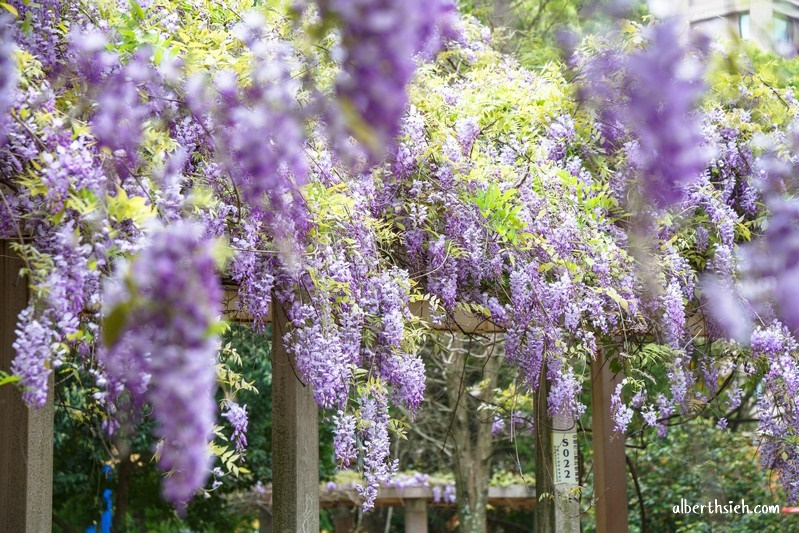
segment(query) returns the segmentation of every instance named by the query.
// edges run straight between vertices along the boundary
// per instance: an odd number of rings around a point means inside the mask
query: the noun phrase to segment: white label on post
[[[565,432],[556,432],[553,432],[553,453],[554,483],[556,486],[561,484],[572,485],[578,485],[577,472],[577,465],[578,461],[577,450],[577,435],[575,431]]]

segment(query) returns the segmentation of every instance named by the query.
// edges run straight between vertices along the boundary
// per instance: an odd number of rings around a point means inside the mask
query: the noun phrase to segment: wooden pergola
[[[287,329],[287,319],[281,306],[273,302],[270,319],[273,327],[272,358],[273,399],[272,460],[273,467],[272,516],[274,531],[316,533],[319,529],[320,492],[318,474],[318,409],[309,387],[300,382],[281,336]],[[0,531],[32,533],[50,532],[52,527],[53,431],[53,395],[41,410],[30,409],[22,402],[19,389],[4,385],[0,392]],[[592,365],[592,421],[597,531],[619,533],[627,531],[626,469],[624,439],[614,435],[610,413],[610,398],[618,378],[613,376],[604,360],[598,358]],[[537,492],[556,494],[555,499],[543,498],[535,510],[542,514],[547,528],[558,532],[579,531],[579,511],[576,500],[568,497],[569,484],[556,485],[553,476],[553,455],[559,440],[552,437],[574,430],[574,421],[542,419],[537,420]],[[12,346],[18,313],[28,304],[27,282],[18,275],[23,264],[15,256],[7,240],[0,243],[0,370],[9,371],[14,354]],[[440,330],[464,333],[501,333],[499,329],[486,319],[458,312],[450,322],[435,327]],[[226,313],[231,320],[246,322],[251,319],[238,311],[235,290],[230,290],[226,299]],[[429,309],[422,303],[411,308],[418,316],[429,319]],[[423,528],[419,518],[417,531],[426,531],[426,517]]]
[[[433,485],[401,487],[381,487],[375,500],[375,508],[396,507],[404,510],[405,533],[425,533],[427,529],[427,514],[429,508],[453,508],[456,504],[435,497]],[[330,490],[320,486],[319,506],[324,509],[333,509],[334,533],[352,533],[356,528],[355,511],[363,502],[356,489],[351,487],[337,488]],[[275,531],[272,519],[273,502],[271,485],[265,485],[263,492],[251,492],[231,494],[226,501],[232,508],[245,510],[260,509],[260,533],[271,533]],[[489,487],[488,504],[496,508],[532,510],[536,507],[537,501],[534,488],[521,485]]]

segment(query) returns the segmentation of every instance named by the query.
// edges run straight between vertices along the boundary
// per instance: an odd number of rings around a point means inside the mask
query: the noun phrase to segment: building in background
[[[795,54],[799,46],[799,0],[654,0],[649,2],[652,12],[665,11],[678,17],[683,23],[715,37],[737,36],[745,40],[752,41],[765,48],[774,50],[784,54]]]

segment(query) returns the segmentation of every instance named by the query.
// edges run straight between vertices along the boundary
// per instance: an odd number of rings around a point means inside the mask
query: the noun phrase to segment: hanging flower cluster
[[[705,48],[680,42],[668,24],[648,30],[642,42],[634,33],[625,45],[590,44],[577,52],[572,66],[586,77],[580,91],[591,101],[604,155],[613,172],[610,187],[620,205],[629,204],[631,184],[640,183],[649,205],[638,208],[633,218],[642,227],[628,229],[628,235],[645,235],[649,254],[657,255],[661,267],[645,274],[646,289],[641,308],[659,318],[659,335],[633,358],[641,363],[624,366],[630,377],[613,394],[613,412],[617,430],[627,431],[636,416],[663,435],[674,417],[699,412],[714,414],[720,427],[726,427],[728,414],[741,408],[742,387],[757,388],[762,464],[776,471],[791,502],[797,500],[794,422],[795,403],[790,377],[797,360],[795,316],[795,274],[791,254],[795,231],[795,142],[792,135],[797,109],[793,91],[777,91],[758,78],[725,71],[711,72],[706,81],[713,89],[698,107]],[[641,166],[641,153],[666,154],[670,142],[681,144],[683,156],[656,157]],[[667,385],[655,383],[650,374],[655,363],[666,366]],[[661,128],[652,127],[672,111],[681,118],[678,125]],[[660,105],[635,105],[643,99],[659,94]],[[638,80],[661,77],[658,83],[638,84]]]
[[[207,446],[218,412],[215,401],[223,280],[237,284],[240,309],[262,328],[276,304],[282,306],[290,324],[282,339],[319,405],[333,412],[335,457],[342,466],[361,464],[366,482],[359,488],[366,509],[396,470],[390,458],[390,433],[404,429],[393,413],[413,415],[422,401],[426,371],[418,350],[430,325],[410,311],[416,305],[427,306],[433,325],[454,324],[462,312],[505,329],[505,352],[529,391],[547,383],[549,413],[580,417],[586,365],[605,352],[628,376],[612,395],[616,428],[624,432],[639,419],[664,435],[670,419],[700,409],[738,409],[744,384],[762,380],[759,398],[764,466],[776,469],[790,497],[796,500],[796,357],[796,225],[794,135],[785,116],[797,117],[796,100],[780,96],[782,120],[771,105],[777,97],[751,79],[737,79],[734,91],[696,106],[703,89],[703,51],[684,44],[669,24],[634,32],[628,42],[587,43],[572,59],[582,93],[554,66],[534,74],[490,49],[484,29],[466,20],[456,33],[452,2],[375,0],[302,2],[287,12],[253,7],[248,0],[221,3],[157,0],[121,9],[111,0],[83,4],[10,1],[19,17],[0,19],[0,237],[15,240],[35,297],[19,317],[13,369],[31,406],[44,405],[50,376],[68,357],[92,372],[109,431],[123,437],[140,416],[153,413],[165,497],[181,508],[207,483],[213,458]],[[246,451],[247,409],[228,398],[223,403],[238,456]],[[727,313],[704,317],[707,300],[724,294]],[[642,246],[655,261],[638,262]],[[736,346],[717,358],[714,346]],[[439,61],[419,66],[443,47]]]
[[[152,406],[153,416],[158,424],[157,434],[161,438],[159,466],[171,474],[164,479],[164,497],[182,507],[205,482],[213,462],[208,446],[215,421],[216,357],[219,345],[211,330],[221,311],[222,293],[211,241],[203,240],[202,225],[180,222],[165,228],[157,228],[149,235],[147,244],[131,263],[120,267],[106,284],[104,305],[108,307],[103,327],[103,345],[100,356],[110,396],[129,394],[135,403],[146,401]]]
[[[404,121],[399,144],[386,168],[378,171],[379,180],[373,211],[392,222],[399,235],[396,252],[412,275],[423,280],[425,290],[434,297],[432,314],[447,322],[459,311],[479,315],[504,329],[506,359],[518,366],[530,390],[538,388],[543,370],[550,385],[549,408],[552,413],[561,412],[579,416],[585,407],[579,402],[582,384],[578,367],[597,353],[597,337],[622,327],[635,331],[639,304],[634,264],[624,247],[623,234],[612,223],[613,200],[591,172],[591,149],[574,129],[574,103],[567,99],[568,84],[556,74],[534,76],[506,59],[500,60],[476,35],[466,44],[450,48],[448,62],[457,65],[460,76],[447,76],[446,65],[426,72],[413,91],[411,108]]]
[[[342,181],[341,197],[354,198],[353,212],[326,214],[319,209],[332,198],[332,164],[348,175],[338,158],[357,129],[376,163],[377,147],[397,131],[404,106],[403,92],[415,69],[417,52],[435,53],[441,43],[438,28],[452,35],[454,8],[446,3],[363,5],[355,14],[327,1],[305,12],[255,9],[246,0],[209,7],[205,2],[163,0],[119,6],[111,0],[81,5],[65,2],[10,2],[0,30],[0,164],[3,201],[0,210],[0,236],[17,241],[35,297],[19,318],[13,368],[29,404],[40,407],[47,399],[49,374],[68,357],[96,377],[95,399],[107,412],[106,428],[122,439],[145,412],[156,420],[157,458],[165,476],[163,496],[181,509],[207,481],[212,461],[208,446],[217,414],[215,398],[223,277],[238,283],[241,308],[261,326],[267,319],[273,291],[293,321],[286,340],[303,377],[312,382],[319,405],[352,411],[358,405],[352,385],[366,378],[354,370],[372,367],[388,385],[371,432],[388,432],[388,398],[414,409],[421,402],[424,374],[408,308],[411,286],[406,272],[387,265],[378,251],[374,220],[368,214],[368,189]],[[365,75],[376,49],[397,69],[390,88],[396,99],[382,112],[373,85],[343,83],[346,78]],[[308,28],[314,26],[343,53],[341,63],[307,54]],[[246,447],[246,408],[226,400],[233,444],[241,457]],[[382,41],[379,19],[383,11],[392,17],[390,48]],[[333,146],[326,177],[316,146]],[[372,470],[388,458],[368,444],[357,453],[373,453]],[[364,25],[361,13],[374,12],[377,23]],[[331,76],[341,79],[337,95],[327,81]],[[326,230],[328,222],[353,241]]]

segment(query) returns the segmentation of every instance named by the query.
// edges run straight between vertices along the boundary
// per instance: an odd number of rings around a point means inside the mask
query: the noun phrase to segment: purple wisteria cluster
[[[19,24],[15,31],[14,40],[25,49],[31,51],[46,69],[56,68],[59,60],[60,30],[58,25],[61,14],[65,9],[71,11],[73,15],[77,10],[76,6],[65,6],[61,0],[55,0],[38,3],[32,3],[19,0],[13,0],[9,3],[17,13],[16,22],[23,21],[30,21],[29,29],[21,31]]]
[[[368,451],[364,458],[363,471],[366,485],[357,485],[358,492],[364,499],[363,507],[365,511],[372,508],[380,485],[389,481],[396,473],[398,465],[397,460],[389,461],[390,449],[390,443],[388,431],[388,398],[384,387],[378,382],[367,384],[366,389],[359,398],[359,423],[361,427],[359,434],[364,446]]]
[[[278,298],[284,306],[292,328],[283,335],[287,348],[293,354],[299,376],[310,385],[319,406],[336,409],[334,443],[337,463],[342,466],[353,465],[361,456],[367,472],[366,501],[370,501],[373,490],[382,478],[381,468],[388,468],[388,401],[402,407],[413,414],[421,402],[425,383],[425,370],[414,343],[407,339],[411,314],[409,309],[410,285],[407,272],[400,269],[377,270],[380,260],[377,240],[368,227],[375,222],[369,217],[368,196],[354,185],[349,199],[351,211],[344,219],[333,216],[328,220],[319,220],[320,227],[337,227],[351,238],[332,240],[305,257],[306,270],[300,272],[294,286],[302,289],[277,291]],[[364,391],[363,378],[370,374],[380,379],[379,394],[369,387]],[[366,410],[372,421],[362,427],[364,397],[370,398]],[[283,273],[276,278],[285,286],[292,287],[289,274]],[[320,241],[328,239],[321,233]],[[353,411],[361,413],[356,419]]]
[[[609,336],[632,335],[652,343],[642,350],[623,344],[622,357],[658,364],[666,372],[666,383],[651,383],[650,368],[625,365],[632,377],[614,390],[612,409],[617,431],[626,432],[638,417],[664,437],[669,420],[704,406],[728,410],[740,408],[741,388],[732,376],[753,366],[743,356],[707,357],[709,342],[728,336],[721,323],[738,325],[736,339],[747,345],[752,319],[782,318],[790,331],[794,306],[792,247],[796,208],[784,193],[794,194],[790,137],[776,131],[768,155],[758,148],[753,132],[785,126],[755,124],[752,118],[761,103],[741,87],[741,99],[698,107],[703,90],[704,46],[682,43],[671,23],[646,28],[643,39],[620,51],[616,45],[576,57],[587,81],[583,96],[593,103],[590,116],[550,107],[530,112],[520,102],[535,101],[512,91],[554,92],[550,81],[517,71],[506,61],[488,72],[468,68],[477,50],[467,46],[458,53],[463,76],[444,85],[433,79],[407,114],[396,150],[378,188],[374,209],[400,226],[403,251],[412,278],[419,277],[440,305],[432,314],[443,318],[467,304],[504,329],[506,357],[519,368],[530,389],[549,381],[549,412],[582,413],[578,399],[583,387],[574,359],[588,361]],[[786,394],[770,394],[761,429],[780,453],[794,441],[778,414],[794,410]],[[507,105],[521,123],[525,114],[549,116],[546,128],[529,130],[505,120],[499,133],[481,113],[481,103],[493,109]],[[790,453],[768,456],[792,496],[795,479]],[[738,310],[742,316],[726,322],[713,314],[715,305],[702,274],[711,276],[717,293],[728,295],[721,313]],[[763,239],[740,256],[739,244],[758,231],[764,203],[772,214]],[[639,269],[627,253],[643,235],[646,252],[657,259]],[[775,366],[788,376],[796,355],[789,349]],[[622,207],[637,209],[631,226],[613,219]],[[597,158],[612,166],[609,177],[595,171]],[[759,99],[794,101],[762,89]],[[481,101],[480,90],[493,86],[490,103]],[[740,284],[741,275],[754,277],[753,283]],[[522,236],[526,247],[513,246]],[[503,102],[504,89],[514,95]],[[630,201],[640,194],[645,202]]]
[[[212,241],[203,238],[204,230],[199,224],[181,222],[164,228],[155,228],[142,246],[140,254],[128,264],[117,268],[105,291],[104,346],[101,355],[110,394],[120,400],[126,392],[137,402],[145,400],[152,406],[153,416],[157,423],[159,467],[170,474],[163,482],[163,497],[182,509],[194,494],[204,486],[212,463],[208,446],[215,421],[216,362],[219,342],[210,330],[220,315],[222,291],[217,273]],[[227,414],[234,427],[237,446],[242,445],[247,419],[231,405]]]
[[[222,416],[227,419],[233,428],[233,432],[231,438],[235,445],[237,452],[241,454],[245,453],[247,448],[247,439],[246,437],[248,425],[248,414],[245,406],[240,405],[235,402],[228,402],[226,411],[222,413]]]
[[[577,59],[579,67],[585,70],[585,81],[582,89],[583,97],[599,110],[600,128],[609,146],[624,144],[629,163],[640,185],[642,194],[646,201],[657,207],[667,207],[679,201],[685,196],[686,186],[698,178],[705,168],[708,160],[696,107],[705,89],[703,78],[703,64],[697,56],[701,49],[693,49],[680,40],[680,28],[675,21],[667,21],[647,27],[645,45],[641,48],[627,53],[612,49],[590,57],[584,65]]]
[[[760,419],[759,429],[762,439],[760,450],[760,459],[763,466],[776,471],[790,501],[799,501],[799,448],[796,444],[799,434],[799,362],[796,356],[799,347],[793,335],[780,323],[776,322],[768,327],[754,329],[751,338],[752,356],[762,359],[767,368],[757,406]]]
[[[452,317],[462,304],[483,308],[486,318],[505,330],[505,357],[519,368],[523,380],[530,389],[538,388],[543,368],[550,384],[549,409],[579,416],[584,408],[579,401],[582,382],[567,360],[567,347],[577,345],[589,355],[597,352],[596,334],[606,334],[638,312],[634,266],[602,208],[588,212],[579,201],[599,192],[591,189],[594,181],[580,157],[570,155],[564,144],[575,140],[574,123],[561,114],[555,116],[551,126],[521,141],[514,131],[528,129],[526,110],[519,110],[503,128],[509,132],[495,131],[479,114],[480,105],[512,108],[541,91],[555,91],[548,81],[536,78],[509,62],[498,62],[482,71],[479,83],[471,72],[445,86],[431,82],[430,97],[410,110],[403,124],[400,143],[389,163],[391,170],[383,175],[373,208],[382,216],[397,221],[411,277],[423,279],[425,288],[440,304],[433,316]],[[462,54],[465,66],[479,53],[489,53],[478,41],[451,50]],[[486,84],[496,89],[484,103]],[[461,101],[475,101],[473,112],[466,108]],[[620,312],[621,301],[629,314]]]
[[[406,86],[414,74],[417,54],[423,53],[429,56],[438,50],[442,36],[454,36],[455,3],[450,0],[411,0],[400,2],[388,0],[319,0],[319,5],[323,14],[335,16],[341,23],[341,72],[336,82],[336,91],[346,119],[355,119],[346,115],[354,112],[371,130],[365,135],[350,124],[351,133],[362,137],[378,154],[393,144],[408,101]]]
[[[328,153],[326,174],[313,156],[315,144],[331,146],[338,156],[359,128],[335,129],[335,124],[367,124],[379,144],[390,144],[406,106],[405,88],[423,55],[429,59],[454,27],[455,8],[451,2],[319,2],[323,28],[334,27],[339,68],[335,95],[325,90],[303,52],[306,43],[288,16],[277,21],[263,10],[215,19],[199,7],[158,0],[109,11],[62,2],[32,3],[12,0],[19,17],[3,16],[0,42],[0,168],[2,174],[1,237],[19,239],[36,299],[19,317],[14,372],[21,378],[25,400],[36,407],[45,404],[51,371],[69,357],[95,378],[99,390],[92,396],[108,414],[102,425],[123,440],[143,413],[151,412],[157,423],[159,465],[171,474],[164,480],[164,496],[181,508],[206,481],[211,463],[207,446],[217,411],[213,396],[221,277],[239,283],[239,303],[260,328],[267,319],[273,292],[285,307],[292,324],[286,340],[302,375],[312,383],[319,405],[343,409],[339,431],[350,430],[360,368],[372,369],[389,387],[361,407],[372,413],[371,425],[357,429],[368,439],[337,445],[344,464],[364,454],[374,480],[387,465],[388,399],[414,411],[422,399],[425,369],[408,334],[410,285],[406,270],[383,266],[371,213],[373,189],[366,174],[346,185],[356,217],[337,217],[336,229],[349,237],[321,236],[327,220],[307,193],[312,181],[340,187],[339,160]],[[237,451],[246,447],[247,408],[231,401],[222,415],[230,421]],[[220,38],[218,62],[199,62],[187,38]],[[233,255],[229,272],[216,267],[214,242]],[[165,44],[154,35],[178,36],[179,45]],[[375,157],[383,149],[361,137]]]
[[[682,42],[672,23],[650,26],[641,42],[578,52],[573,65],[581,72],[590,113],[573,101],[566,79],[553,72],[531,73],[489,49],[481,29],[468,26],[448,50],[448,64],[417,70],[418,62],[440,48],[442,36],[454,36],[454,7],[450,0],[319,0],[305,22],[254,12],[212,21],[201,9],[164,0],[140,3],[135,13],[106,13],[89,4],[11,1],[20,17],[0,19],[0,237],[16,240],[35,296],[19,318],[13,367],[30,405],[44,405],[52,371],[70,357],[94,376],[107,428],[122,439],[145,412],[155,419],[164,496],[180,508],[207,482],[213,461],[208,448],[217,412],[214,396],[222,277],[238,284],[240,308],[262,328],[274,303],[282,306],[290,323],[283,339],[319,406],[334,410],[334,448],[339,465],[362,465],[366,483],[360,488],[367,510],[397,468],[389,456],[392,407],[413,415],[424,394],[423,321],[409,312],[414,298],[423,299],[439,324],[465,310],[506,330],[505,353],[530,391],[548,382],[548,412],[580,416],[585,365],[600,355],[606,338],[625,338],[618,358],[631,376],[614,391],[612,404],[617,430],[626,431],[637,417],[664,434],[667,419],[709,402],[739,408],[742,389],[720,390],[725,376],[765,367],[758,404],[764,466],[776,469],[791,499],[797,499],[797,348],[794,336],[799,330],[795,132],[756,109],[772,92],[752,97],[744,86],[737,98],[696,109],[703,88],[702,49]],[[743,355],[731,362],[700,356],[698,338],[718,340],[732,323]],[[229,420],[238,453],[246,447],[247,408],[230,400],[221,415]],[[304,23],[331,31],[332,53],[308,58]],[[199,63],[181,40],[192,33],[215,37],[213,60]],[[642,272],[629,251],[642,233],[657,260],[651,272]],[[739,316],[703,318],[714,289]],[[628,361],[660,366],[669,381],[644,391],[645,372]],[[350,163],[354,135],[370,154],[368,169]],[[418,74],[413,106],[408,106],[407,83]],[[227,270],[217,262],[220,248],[232,257]],[[644,339],[645,349],[634,351],[626,337]],[[152,35],[177,36],[172,49]],[[765,150],[755,132],[767,134],[773,145]],[[798,116],[795,99],[786,96],[789,115]],[[454,492],[440,487],[438,499],[454,499]],[[144,31],[128,31],[134,20]]]
[[[767,226],[761,238],[754,242],[741,248],[736,258],[740,273],[740,283],[735,286],[730,285],[729,290],[745,298],[746,306],[739,306],[728,310],[728,320],[751,320],[754,308],[760,316],[778,318],[794,335],[799,334],[799,305],[796,300],[799,295],[799,264],[796,259],[799,248],[799,234],[796,227],[799,222],[799,202],[792,198],[777,197],[770,195],[768,202],[769,216]]]
[[[354,415],[346,414],[343,411],[339,410],[337,415],[332,418],[335,425],[333,442],[337,465],[344,468],[350,466],[356,459],[358,455],[356,440],[356,435],[357,421]]]
[[[106,193],[106,178],[96,159],[96,152],[91,139],[85,136],[73,136],[66,122],[61,117],[49,123],[38,119],[37,113],[55,113],[55,94],[40,68],[28,67],[28,78],[17,79],[13,71],[3,73],[10,77],[0,99],[10,105],[0,119],[3,140],[0,146],[0,167],[5,176],[15,176],[36,164],[36,180],[19,186],[3,183],[3,200],[0,209],[0,235],[7,240],[29,235],[29,241],[19,242],[18,250],[30,269],[29,276],[39,298],[20,314],[14,347],[17,354],[11,370],[20,377],[25,402],[40,408],[48,396],[48,378],[53,368],[59,366],[74,347],[86,355],[85,337],[92,337],[97,331],[96,313],[100,305],[100,270],[105,264],[106,239],[103,221],[82,219],[75,205],[75,198],[92,198]],[[60,213],[60,224],[51,224],[46,219],[46,213]],[[100,235],[86,235],[83,230],[88,224],[99,231]],[[13,39],[3,43],[5,53],[12,49]],[[13,35],[17,30],[12,25],[4,31]]]
[[[618,431],[625,431],[639,412],[645,424],[664,436],[669,418],[708,403],[719,409],[718,427],[727,428],[726,414],[741,408],[740,376],[762,381],[758,389],[759,432],[763,437],[761,460],[764,466],[775,469],[790,500],[798,498],[794,431],[796,406],[793,375],[796,364],[796,275],[793,258],[796,238],[795,173],[795,144],[791,122],[796,113],[796,100],[791,91],[783,93],[759,85],[759,80],[740,79],[737,86],[723,87],[725,98],[711,100],[691,115],[700,134],[695,143],[709,158],[702,171],[678,187],[680,194],[667,202],[655,200],[651,203],[661,207],[677,202],[663,220],[651,219],[645,232],[662,247],[660,255],[669,267],[657,274],[665,283],[656,303],[648,296],[643,308],[661,308],[659,340],[669,346],[668,390],[654,392],[651,399],[631,381],[614,392],[613,411]],[[709,345],[724,339],[737,341],[733,355],[718,357],[704,353]],[[615,60],[620,69],[627,61],[620,52],[606,52],[594,66]],[[625,159],[637,148],[627,141],[609,149],[618,149]],[[618,83],[617,70],[603,70],[603,81]],[[635,130],[616,117],[616,133]],[[627,189],[621,186],[616,195],[622,203]],[[600,128],[608,125],[600,108]],[[625,401],[623,392],[632,389],[630,402]],[[767,368],[763,377],[756,368]],[[671,134],[675,127],[662,130]],[[785,117],[774,109],[786,111]]]
[[[7,112],[12,103],[12,96],[17,83],[17,79],[18,75],[13,56],[13,45],[14,41],[12,34],[14,27],[8,14],[4,14],[0,16],[0,144],[5,144],[5,132],[9,119]]]
[[[434,485],[432,489],[433,495],[433,503],[447,503],[451,504],[456,502],[457,496],[456,487],[454,483],[447,483],[442,485],[440,484]]]
[[[254,55],[251,79],[241,79],[232,71],[219,71],[210,81],[198,73],[187,81],[187,98],[192,112],[202,125],[204,120],[213,144],[216,162],[233,183],[248,206],[250,216],[268,223],[270,232],[278,237],[295,239],[297,233],[304,230],[304,216],[297,188],[306,182],[308,163],[303,151],[305,142],[304,115],[299,108],[298,94],[300,83],[293,72],[303,66],[292,45],[266,26],[263,16],[254,12],[248,14],[232,31]]]
[[[27,388],[23,393],[23,399],[27,404],[39,407],[43,406],[47,400],[48,380],[51,371],[47,364],[52,355],[54,341],[52,327],[46,317],[35,318],[35,309],[28,307],[20,313],[17,329],[15,331],[16,339],[12,347],[18,355],[13,361],[11,370],[14,375],[19,376],[21,385]]]
[[[138,149],[142,139],[143,123],[150,113],[148,107],[142,102],[139,94],[140,88],[153,79],[154,70],[147,54],[143,50],[128,63],[116,69],[102,80],[97,97],[97,111],[91,118],[91,130],[99,145],[112,151],[117,172],[123,181],[132,174],[138,163]],[[91,60],[97,62],[104,54],[103,49],[95,50]]]

